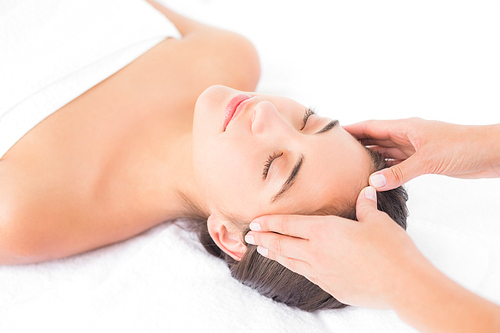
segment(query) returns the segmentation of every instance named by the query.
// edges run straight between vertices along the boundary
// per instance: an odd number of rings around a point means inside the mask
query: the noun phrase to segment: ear
[[[228,227],[230,222],[226,219],[218,215],[211,214],[207,221],[207,225],[209,233],[212,238],[219,248],[234,259],[240,261],[245,252],[247,248],[238,235],[233,233],[229,231]]]

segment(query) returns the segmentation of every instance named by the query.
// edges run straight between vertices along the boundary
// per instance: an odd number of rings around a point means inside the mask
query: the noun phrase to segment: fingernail
[[[255,222],[251,222],[249,226],[250,230],[255,231],[260,231],[261,229],[260,224],[259,224]]]
[[[370,186],[368,187],[366,187],[365,190],[364,194],[366,198],[372,200],[372,201],[376,201],[376,189]]]
[[[244,236],[244,238],[247,243],[250,244],[255,245],[255,241],[253,236],[248,234]]]
[[[258,246],[257,248],[257,252],[262,255],[262,256],[267,257],[268,253],[268,249],[264,248],[265,247]]]
[[[382,174],[375,174],[371,176],[370,177],[370,182],[373,187],[378,188],[385,186],[387,183],[387,181],[384,175]]]

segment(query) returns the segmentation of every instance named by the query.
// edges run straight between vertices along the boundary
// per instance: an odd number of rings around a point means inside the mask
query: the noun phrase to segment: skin
[[[243,112],[221,131],[226,107],[231,97],[255,89],[260,73],[258,57],[250,42],[237,34],[207,26],[180,16],[150,0],[152,5],[167,16],[179,30],[183,39],[166,39],[118,72],[86,92],[42,121],[13,146],[0,160],[0,264],[24,264],[66,257],[129,238],[165,221],[191,214],[185,198],[207,213],[209,232],[219,247],[238,260],[247,249],[242,237],[242,225],[227,217],[248,221],[266,213],[331,213],[346,206],[353,207],[358,191],[366,185],[371,168],[370,155],[359,142],[339,126],[320,134],[315,134],[332,120],[313,115],[309,117],[306,127],[302,128],[306,107],[287,98],[250,93],[253,98]],[[299,156],[303,156],[303,164],[293,185],[277,202],[270,202],[287,178]],[[277,151],[284,153],[273,162],[266,180],[262,175],[268,156]]]
[[[383,191],[395,188],[418,176],[425,174],[436,174],[467,179],[500,177],[500,151],[496,141],[491,139],[498,136],[499,125],[481,126],[469,126],[449,124],[442,122],[413,118],[404,120],[384,121],[368,121],[344,127],[345,129],[360,140],[366,145],[370,145],[372,149],[380,152],[387,158],[394,160],[394,166],[376,173],[370,178],[370,184],[379,190]]]
[[[211,232],[222,247],[237,257],[242,243],[231,237],[225,224],[215,216],[234,213],[234,205],[253,203],[243,217],[249,218],[262,212],[281,212],[266,204],[270,190],[252,187],[257,196],[247,196],[245,201],[235,196],[240,178],[229,172],[258,160],[256,145],[265,141],[257,141],[248,149],[244,165],[231,165],[227,175],[231,196],[211,197],[216,191],[203,170],[193,171],[191,128],[194,107],[199,95],[211,85],[227,85],[246,92],[254,90],[259,78],[258,58],[252,45],[241,36],[186,19],[153,2],[148,1],[171,20],[181,33],[182,40],[167,39],[109,78],[91,89],[41,122],[9,150],[0,161],[0,264],[30,263],[58,258],[89,250],[131,237],[167,219],[187,213],[177,194],[181,191],[210,211]],[[297,234],[302,261],[310,265],[305,268],[286,254],[293,242],[285,237],[273,247],[279,254],[268,251],[268,256],[277,259],[304,274],[347,303],[395,309],[402,318],[417,328],[435,331],[495,331],[500,324],[498,307],[475,296],[447,279],[425,261],[402,231],[382,213],[377,211],[373,201],[363,195],[358,200],[358,223],[334,217],[274,216],[256,220],[262,231],[293,232],[293,227],[310,221],[311,234]],[[412,163],[398,164],[388,173],[383,172],[387,185],[378,189],[389,189],[421,174],[430,172],[470,177],[499,175],[497,150],[482,163],[468,163],[473,169],[454,168],[461,158],[440,159],[444,150],[435,147],[431,142],[444,142],[431,133],[453,132],[457,129],[437,123],[432,128],[418,119],[405,123],[367,123],[346,128],[350,132],[398,162],[410,156]],[[313,157],[319,154],[301,149],[290,129],[296,120],[285,116],[280,101],[274,99],[262,100],[269,116],[276,117],[281,128],[274,135],[282,135],[286,128],[291,132],[290,151]],[[462,142],[464,134],[473,135],[474,143],[482,138],[481,131],[493,135],[500,132],[498,127],[464,128],[449,143]],[[326,255],[307,256],[338,242],[320,236],[325,234],[337,236],[340,245]],[[324,269],[333,263],[339,264],[337,272],[347,272],[333,281]],[[340,199],[332,187],[320,189],[341,201],[353,200],[350,192]],[[344,271],[346,252],[359,263]],[[274,238],[276,234],[253,234],[256,243],[266,244],[266,235]],[[386,245],[398,246],[403,250],[391,256]],[[470,162],[471,152],[485,152],[478,146],[463,155]],[[377,279],[363,272],[355,267],[369,267]],[[230,149],[223,140],[223,151],[217,156],[222,159]],[[260,170],[256,168],[257,177],[251,174],[250,184],[257,183]],[[461,156],[460,145],[454,145],[455,158]],[[420,171],[414,165],[423,163],[428,168]],[[289,211],[297,204],[287,198]],[[363,165],[363,156],[350,150],[355,156],[362,157],[357,166]],[[306,188],[297,181],[294,190]],[[278,168],[271,172],[279,176],[282,168]],[[242,135],[246,132],[231,131],[232,135]],[[215,132],[212,143],[220,143]],[[200,189],[194,179],[207,186]],[[333,285],[346,287],[341,293]],[[419,125],[421,132],[409,129]],[[426,133],[426,141],[417,133]],[[483,141],[490,149],[492,141]],[[207,170],[218,171],[208,164]],[[307,209],[318,208],[307,203]]]
[[[199,95],[211,85],[221,84],[247,91],[255,90],[261,72],[258,57],[252,44],[242,36],[189,20],[151,1],[178,29],[183,39],[166,39],[118,72],[89,90],[42,121],[13,146],[0,160],[0,264],[23,264],[61,258],[127,239],[167,220],[188,213],[183,201],[178,195],[179,189],[188,194],[193,201],[198,191],[192,172],[192,148],[188,148],[192,127],[194,106]]]
[[[245,92],[251,98],[241,104],[241,110],[224,129],[226,107],[231,100],[243,92],[222,86],[213,86],[201,94],[197,101],[193,126],[193,147],[194,175],[202,195],[198,203],[209,216],[207,223],[210,234],[218,246],[236,260],[240,260],[247,249],[242,235],[249,221],[260,215],[286,213],[322,215],[337,213],[341,210],[353,207],[359,190],[367,184],[368,175],[373,168],[370,155],[360,143],[338,125],[327,131],[323,131],[333,120],[312,115],[304,122],[306,107],[288,98]],[[278,199],[274,200],[301,158],[303,163],[291,187]],[[272,162],[265,177],[264,171],[267,160]],[[271,161],[268,157],[279,156]]]
[[[402,319],[417,329],[427,332],[496,332],[500,330],[500,307],[468,291],[445,276],[429,263],[418,250],[409,237],[384,213],[377,210],[375,190],[372,186],[362,190],[357,201],[357,222],[333,216],[321,217],[312,217],[293,215],[279,215],[259,217],[250,224],[252,231],[246,236],[246,240],[259,246],[259,252],[306,277],[343,302],[354,305],[395,310]],[[390,157],[403,159],[405,154],[411,156],[397,165],[403,170],[420,170],[416,173],[406,172],[396,172],[386,169],[375,174],[399,174],[404,181],[416,175],[432,172],[451,176],[473,178],[498,176],[500,156],[497,142],[500,138],[500,125],[478,126],[462,126],[416,119],[405,120],[365,122],[345,127],[368,144],[378,144],[375,148]],[[388,187],[396,185],[388,175]]]
[[[333,120],[312,114],[304,127],[304,118],[306,107],[288,98],[252,93],[246,93],[253,97],[242,104],[243,109],[228,125],[225,132],[222,127],[226,106],[233,97],[243,93],[227,87],[215,86],[208,89],[200,96],[196,105],[193,129],[193,152],[195,175],[200,188],[204,195],[210,213],[225,216],[238,216],[239,220],[250,221],[259,215],[283,212],[312,213],[330,206],[340,208],[353,207],[359,190],[366,186],[371,167],[370,157],[365,148],[347,132],[338,125],[327,131],[318,133]],[[303,156],[303,163],[292,186],[279,198],[273,199],[287,179],[300,156]],[[277,151],[280,156],[272,161],[266,178],[262,175],[266,162]]]

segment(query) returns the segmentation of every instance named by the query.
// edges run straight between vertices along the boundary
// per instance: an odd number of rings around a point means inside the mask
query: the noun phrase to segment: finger
[[[290,270],[298,274],[310,276],[312,273],[312,266],[308,262],[301,260],[281,255],[260,246],[257,248],[257,252],[265,257],[278,262],[279,263]]]
[[[301,238],[305,239],[309,239],[310,231],[311,233],[310,226],[311,222],[324,220],[324,216],[317,216],[311,215],[307,216],[299,215],[280,215],[267,215],[261,216],[253,220],[250,224],[250,229],[254,231],[270,231],[282,234]]]
[[[391,131],[393,128],[393,124],[397,121],[391,120],[382,121],[380,120],[369,120],[350,125],[342,126],[345,130],[355,137],[359,139],[375,139],[379,140],[384,139],[391,139]]]
[[[397,159],[387,159],[386,161],[386,165],[387,167],[391,167],[401,163],[405,160]]]
[[[377,206],[377,196],[375,188],[368,186],[363,189],[358,196],[356,207],[356,215],[359,222],[363,222],[368,214],[371,212],[378,211]]]
[[[306,260],[307,254],[307,249],[308,241],[303,239],[283,235],[270,232],[254,232],[250,231],[245,237],[245,241],[250,244],[261,246],[273,252],[273,253],[291,258],[302,260]]]
[[[376,172],[370,176],[369,181],[370,185],[374,187],[379,191],[384,191],[396,188],[413,179],[425,173],[424,166],[419,160],[419,154],[418,152],[402,162],[385,169]]]
[[[371,150],[380,153],[384,158],[400,160],[404,160],[409,157],[406,153],[397,148],[389,148],[377,146],[373,146],[368,148]]]
[[[397,147],[397,144],[391,140],[387,139],[382,140],[374,139],[359,139],[360,143],[365,146],[378,146],[390,148],[394,148]]]

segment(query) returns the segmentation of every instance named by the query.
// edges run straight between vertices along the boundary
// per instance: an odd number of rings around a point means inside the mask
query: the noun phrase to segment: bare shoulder
[[[232,87],[239,90],[248,91],[254,91],[260,77],[260,64],[257,52],[251,42],[241,35],[228,31],[217,29],[211,33],[209,38],[198,37],[199,41],[195,47],[195,52],[201,51],[205,53],[204,59],[200,59],[202,62],[200,67],[207,71],[206,76],[214,79],[214,84],[220,84]]]
[[[185,71],[193,70],[201,84],[206,85],[221,84],[242,90],[250,91],[254,90],[260,78],[260,63],[257,51],[251,42],[242,35],[226,30],[210,26],[193,20],[178,14],[152,0],[146,0],[151,4],[174,24],[184,38],[173,43],[177,45],[168,47],[173,56],[178,56],[186,66],[182,66]]]

